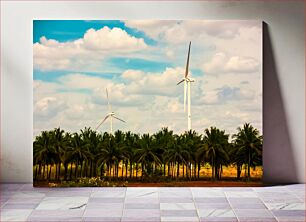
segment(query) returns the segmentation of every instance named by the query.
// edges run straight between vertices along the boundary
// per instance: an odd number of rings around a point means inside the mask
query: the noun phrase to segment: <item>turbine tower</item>
[[[187,113],[188,127],[188,131],[192,130],[191,129],[191,82],[194,82],[195,80],[189,77],[189,67],[190,51],[191,43],[190,41],[188,51],[186,67],[184,77],[181,81],[176,84],[178,85],[184,82],[184,112],[186,112],[186,100],[188,101],[187,108]]]
[[[114,112],[113,112],[111,107],[107,88],[106,89],[107,100],[108,106],[108,110],[109,112],[102,121],[96,128],[96,131],[109,117],[110,119],[110,134],[114,133],[113,132],[113,118],[114,118],[125,123],[125,121],[117,117]]]

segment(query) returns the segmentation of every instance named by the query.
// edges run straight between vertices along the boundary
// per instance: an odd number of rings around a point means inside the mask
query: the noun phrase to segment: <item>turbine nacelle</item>
[[[108,110],[109,112],[102,121],[96,128],[96,131],[109,117],[110,119],[110,132],[112,135],[113,128],[112,124],[113,125],[112,121],[113,123],[113,118],[114,118],[120,121],[125,123],[125,121],[117,117],[114,112],[113,112],[111,107],[109,98],[108,94],[108,90],[106,89],[107,102],[108,106]]]

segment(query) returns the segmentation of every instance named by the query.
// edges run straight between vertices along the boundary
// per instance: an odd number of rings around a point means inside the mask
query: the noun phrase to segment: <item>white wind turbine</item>
[[[96,131],[109,117],[110,119],[110,132],[112,135],[113,131],[113,118],[114,118],[125,123],[125,121],[121,119],[114,115],[116,114],[112,111],[109,98],[108,93],[107,87],[106,90],[107,100],[108,106],[108,110],[109,112],[102,121],[96,128]]]
[[[187,104],[187,109],[188,127],[188,131],[191,130],[191,82],[194,82],[195,80],[191,78],[189,78],[189,65],[190,51],[191,43],[190,41],[189,46],[187,60],[187,62],[184,77],[181,81],[176,84],[178,85],[184,82],[184,112],[186,112],[186,97],[187,95],[188,106]]]

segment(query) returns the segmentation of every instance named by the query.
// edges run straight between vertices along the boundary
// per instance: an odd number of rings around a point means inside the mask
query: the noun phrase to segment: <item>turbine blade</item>
[[[127,123],[125,121],[113,115],[114,118],[125,123]]]
[[[109,97],[107,87],[106,90],[107,100],[108,106],[108,110],[110,114],[111,111],[111,107]]]
[[[190,52],[191,42],[190,40],[189,46],[187,60],[185,74],[185,78],[187,78],[189,69],[189,64]]]
[[[187,83],[185,80],[184,85],[184,112],[186,112],[186,98],[187,94],[186,96],[187,90]]]
[[[181,84],[184,80],[185,82],[185,79],[182,79],[181,81],[177,83],[177,85]]]
[[[110,115],[107,115],[103,120],[96,128],[96,130],[108,119]]]

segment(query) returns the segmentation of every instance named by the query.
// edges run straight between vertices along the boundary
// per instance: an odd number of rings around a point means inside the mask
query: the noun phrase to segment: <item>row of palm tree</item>
[[[218,180],[222,179],[223,166],[235,165],[237,169],[237,178],[240,179],[243,166],[247,172],[245,176],[247,180],[250,180],[251,174],[250,167],[262,166],[262,137],[257,129],[248,123],[245,123],[242,128],[239,127],[236,134],[231,137],[223,130],[213,127],[204,130],[204,135],[199,134],[194,131],[189,131],[179,135],[175,134],[167,128],[164,128],[152,135],[146,134],[137,134],[130,132],[125,133],[119,130],[112,135],[106,132],[102,134],[95,131],[90,128],[86,128],[77,133],[69,133],[59,128],[49,131],[42,131],[40,135],[36,136],[35,140],[33,144],[34,150],[34,181],[43,180],[74,180],[81,177],[106,177],[110,179],[147,178],[155,176],[178,179],[178,178],[199,179],[201,169],[205,164],[209,164],[212,170],[211,177],[212,180]]]

